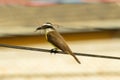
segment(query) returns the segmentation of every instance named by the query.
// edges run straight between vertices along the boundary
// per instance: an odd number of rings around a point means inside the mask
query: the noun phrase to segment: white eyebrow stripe
[[[45,25],[49,25],[50,26],[52,24],[42,24]]]

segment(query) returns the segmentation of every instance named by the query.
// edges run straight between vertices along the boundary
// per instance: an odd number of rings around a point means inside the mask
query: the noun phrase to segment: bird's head
[[[49,23],[51,22],[46,22],[46,23],[36,29],[36,31],[41,30],[50,29],[54,29],[53,24]]]

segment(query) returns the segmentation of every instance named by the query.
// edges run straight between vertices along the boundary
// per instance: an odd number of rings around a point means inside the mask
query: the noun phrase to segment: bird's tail
[[[78,59],[74,54],[74,53],[67,51],[64,52],[67,53],[68,53],[73,56],[76,61],[80,64],[82,63],[78,60]]]

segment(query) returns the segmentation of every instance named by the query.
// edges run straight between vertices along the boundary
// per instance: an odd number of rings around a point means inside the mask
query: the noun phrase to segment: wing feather
[[[55,46],[63,51],[65,51],[67,48],[68,52],[70,49],[66,43],[66,42],[60,34],[56,31],[52,31],[48,33],[47,36],[48,41],[51,43]]]
[[[66,42],[60,34],[56,31],[52,31],[48,33],[47,36],[48,41],[54,45],[56,47],[64,52],[64,53],[72,55],[77,62],[80,63],[80,62],[77,58],[72,52],[68,45],[67,46]]]

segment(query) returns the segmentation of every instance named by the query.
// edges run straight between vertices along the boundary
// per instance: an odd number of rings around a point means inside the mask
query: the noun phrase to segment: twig
[[[34,48],[30,47],[18,46],[6,44],[0,44],[0,47],[4,47],[18,49],[29,50],[34,51],[47,52],[51,52],[51,50],[46,49]],[[79,53],[74,53],[75,55],[82,56],[92,57],[101,58],[111,59],[115,59],[120,60],[120,57],[111,56],[99,55],[93,54]],[[56,53],[63,54],[65,54],[61,51],[57,51]]]

